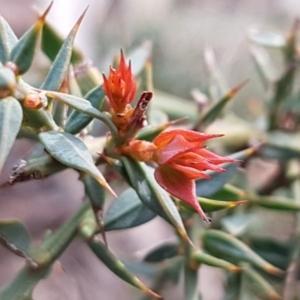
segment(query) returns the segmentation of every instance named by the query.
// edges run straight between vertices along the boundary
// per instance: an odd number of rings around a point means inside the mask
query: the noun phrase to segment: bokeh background
[[[140,0],[56,0],[48,19],[62,34],[66,35],[86,6],[90,6],[76,39],[76,46],[102,70],[107,70],[113,56],[118,53],[120,48],[128,50],[147,40],[153,42],[153,74],[154,86],[158,89],[188,99],[192,99],[191,91],[195,89],[204,90],[207,85],[207,75],[203,60],[204,49],[212,47],[224,77],[224,85],[230,87],[236,86],[246,79],[251,79],[242,92],[237,95],[233,104],[235,112],[250,122],[258,118],[255,107],[262,105],[263,97],[262,89],[256,75],[249,50],[248,36],[250,31],[256,28],[278,32],[286,32],[300,13],[300,3],[296,0],[161,0],[144,1]],[[55,229],[76,210],[83,197],[83,186],[78,180],[78,173],[68,170],[44,180],[16,184],[10,188],[0,188],[0,218],[18,218],[26,224],[35,242],[39,243],[46,229]],[[50,276],[39,284],[34,295],[35,299],[46,300],[139,299],[141,294],[117,278],[102,265],[79,239],[71,245],[55,266]],[[164,241],[176,239],[173,231],[163,220],[158,218],[137,228],[107,234],[109,246],[115,254],[128,259],[140,259],[146,251]],[[36,9],[43,10],[49,3],[43,0],[0,0],[0,12],[8,21],[19,37],[36,19]],[[204,291],[204,300],[222,300],[223,284],[221,273],[212,268],[201,268],[199,288]],[[0,246],[0,286],[10,281],[25,263]],[[21,158],[26,159],[35,145],[31,142],[21,139],[16,144],[0,178],[0,185],[6,181],[14,164]],[[39,76],[49,63],[41,54],[38,61],[29,73],[29,81],[34,84],[42,80]],[[183,300],[183,293],[180,286],[171,287],[164,292],[165,300]],[[274,224],[274,232],[281,233],[282,226]],[[244,106],[252,106],[251,114],[245,114]],[[119,186],[114,189],[121,191],[123,187]]]

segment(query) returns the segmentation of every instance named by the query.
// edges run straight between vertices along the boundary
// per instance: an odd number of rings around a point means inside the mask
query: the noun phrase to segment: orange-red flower
[[[200,215],[204,220],[208,220],[197,200],[195,185],[195,179],[206,178],[211,178],[204,171],[211,170],[218,172],[225,171],[218,164],[232,162],[236,162],[234,160],[222,157],[211,152],[204,148],[203,142],[222,135],[218,135],[206,134],[188,130],[180,129],[163,132],[152,141],[157,148],[153,154],[152,158],[158,165],[155,171],[155,177],[158,183],[170,194],[192,206]]]
[[[126,110],[126,106],[132,102],[135,96],[136,92],[136,82],[134,77],[131,71],[131,65],[126,63],[126,62],[123,54],[121,50],[121,58],[119,66],[116,70],[110,67],[110,72],[108,78],[103,74],[104,83],[103,85],[103,89],[108,98],[110,102],[111,106],[115,113],[122,113]]]

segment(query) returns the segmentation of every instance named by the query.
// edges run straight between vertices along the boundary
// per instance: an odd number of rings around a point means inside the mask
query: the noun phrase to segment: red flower
[[[127,65],[122,50],[121,52],[121,58],[119,66],[116,70],[110,67],[110,73],[108,78],[103,74],[104,83],[103,85],[103,89],[108,98],[110,102],[111,106],[116,113],[122,113],[125,111],[127,104],[130,104],[133,100],[135,96],[136,90],[136,82],[134,77],[131,71],[131,64]]]
[[[192,206],[200,215],[204,220],[208,221],[208,219],[200,206],[196,196],[195,185],[195,179],[206,178],[211,178],[204,171],[211,170],[218,172],[224,171],[219,164],[237,161],[222,157],[211,152],[204,148],[203,143],[209,139],[222,136],[223,135],[206,134],[188,130],[180,129],[163,132],[152,141],[157,148],[153,155],[153,160],[159,165],[155,171],[155,177],[158,183],[170,194]]]

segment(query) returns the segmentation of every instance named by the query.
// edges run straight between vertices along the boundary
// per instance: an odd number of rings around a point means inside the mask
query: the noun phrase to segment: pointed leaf
[[[0,223],[0,242],[10,250],[15,253],[19,255],[24,257],[23,253],[27,253],[29,250],[31,243],[31,239],[27,230],[25,226],[20,222],[16,220],[1,220]]]
[[[184,239],[189,240],[179,213],[174,203],[167,192],[159,186],[154,177],[154,170],[150,168],[143,163],[141,163],[126,157],[122,157],[121,160],[127,172],[130,179],[130,183],[137,193],[140,199],[147,207],[160,216],[176,228],[178,232]]]
[[[204,212],[211,212],[220,211],[220,210],[233,208],[243,204],[247,203],[247,201],[224,201],[216,200],[200,197],[198,197],[198,201]],[[180,202],[179,205],[185,209],[195,212],[197,211],[190,206],[189,206],[183,202]]]
[[[154,96],[152,101],[153,107],[163,111],[167,113],[170,119],[179,119],[185,117],[192,122],[196,122],[198,119],[198,112],[196,103],[193,102],[186,99],[180,98],[174,95],[163,92],[162,91],[154,90]],[[184,111],[183,109],[184,106]]]
[[[69,116],[66,122],[65,127],[65,131],[70,132],[68,133],[76,134],[78,133],[87,126],[92,120],[94,118],[86,114],[84,114],[76,110],[74,110]],[[105,95],[102,89],[102,87],[98,86],[97,86],[87,94],[84,98],[90,102],[92,106],[93,107],[98,110],[100,110],[103,104],[105,99]]]
[[[38,41],[45,21],[46,16],[48,13],[52,5],[52,2],[42,16],[38,20],[33,27],[30,28],[21,38],[11,51],[9,60],[13,62],[17,65],[20,74],[24,74],[30,67],[34,58]]]
[[[268,47],[281,48],[286,46],[286,41],[283,35],[275,32],[258,30],[259,29],[253,28],[249,30],[249,37],[251,41],[261,46]]]
[[[216,258],[216,257],[204,252],[202,250],[198,250],[191,253],[191,264],[198,264],[196,265],[204,264],[215,267],[222,268],[231,272],[236,272],[241,271],[241,268],[222,259]]]
[[[295,213],[300,211],[300,204],[292,199],[283,198],[279,198],[271,196],[269,196],[253,195],[249,194],[248,197],[246,196],[250,201],[249,202],[256,205],[266,208],[274,210],[290,212],[294,212]]]
[[[166,243],[162,245],[149,252],[144,259],[144,261],[152,263],[162,262],[160,261],[179,255],[179,245],[174,243]]]
[[[204,60],[206,68],[208,72],[209,78],[209,89],[210,97],[215,101],[222,98],[226,93],[229,89],[226,82],[223,74],[218,64],[213,50],[211,47],[208,47],[204,49]]]
[[[6,159],[11,150],[21,126],[23,116],[22,115],[22,109],[20,104],[14,97],[8,97],[4,99],[0,99],[0,175]]]
[[[279,145],[274,144],[270,143],[266,143],[268,144],[263,144],[259,149],[258,154],[262,157],[269,159],[277,159],[282,161],[286,161],[292,159],[299,159],[300,157],[300,149],[289,147],[290,146],[285,144]]]
[[[248,285],[249,290],[260,297],[260,299],[273,300],[283,300],[282,296],[278,294],[278,293],[272,285],[268,282],[267,282],[265,278],[255,270],[248,264],[244,263],[242,266],[244,270],[244,274],[246,275],[248,280],[246,281],[247,287]]]
[[[89,175],[85,174],[83,179],[85,187],[85,191],[91,202],[93,206],[94,206],[98,209],[102,210],[105,200],[105,191],[102,185],[99,184],[99,182]]]
[[[245,244],[241,241],[231,235],[226,233],[219,230],[208,230],[202,234],[202,238],[204,249],[208,251],[211,254],[215,256],[228,261],[234,264],[238,264],[242,262],[248,262],[254,265],[271,274],[276,275],[283,275],[284,272],[280,269],[274,266],[265,260],[257,254]]]
[[[90,116],[98,119],[107,125],[110,129],[112,134],[117,135],[117,130],[107,114],[102,113],[98,110],[93,107],[89,101],[78,97],[66,94],[55,92],[51,92],[50,91],[46,92],[47,96],[55,99],[61,101],[71,107],[77,110]]]
[[[121,229],[125,229],[135,227],[145,223],[153,219],[157,215],[153,212],[143,204],[134,189],[130,188],[118,196],[112,203],[108,210],[104,216],[104,227],[106,231]]]
[[[263,237],[264,238],[259,238],[251,239],[251,248],[262,257],[271,263],[278,267],[282,269],[287,269],[289,264],[290,260],[291,243],[281,242],[278,241],[274,239]]]
[[[63,39],[47,21],[44,25],[42,33],[42,39],[41,46],[43,51],[48,57],[51,61],[54,61],[63,45],[64,41]],[[79,63],[82,62],[83,58],[82,54],[76,49],[72,49],[71,62],[73,64]]]
[[[11,50],[15,46],[18,41],[18,40],[15,34],[8,23],[7,22],[1,15],[0,18],[0,60],[2,63],[6,63],[9,59]]]
[[[127,269],[122,262],[115,257],[104,244],[94,238],[94,239],[88,242],[88,244],[97,257],[115,274],[122,279],[133,286],[141,290],[155,299],[164,299],[152,291]]]
[[[152,51],[152,44],[150,41],[146,41],[137,48],[127,55],[129,61],[131,61],[131,67],[133,75],[136,76],[143,70],[148,60],[150,59]]]
[[[42,143],[45,147],[49,154],[61,163],[73,168],[84,172],[88,174],[94,178],[102,185],[114,194],[103,176],[94,163],[91,155],[88,149],[82,141],[78,138],[68,133],[64,132],[49,131],[47,132],[43,132],[39,134],[39,138]]]
[[[237,93],[245,84],[247,82],[243,82],[243,83],[236,87],[232,89],[227,93],[217,102],[203,115],[197,123],[196,129],[197,128],[205,128],[210,124],[212,123],[220,116],[224,109],[226,105]]]
[[[70,61],[72,53],[72,49],[76,34],[86,11],[84,12],[76,23],[64,42],[61,47],[57,55],[45,80],[42,84],[40,88],[42,89],[55,91],[59,90],[64,78],[65,78],[66,74]]]

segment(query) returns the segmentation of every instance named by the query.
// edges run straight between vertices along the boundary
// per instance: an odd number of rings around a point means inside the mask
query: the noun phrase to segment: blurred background
[[[191,90],[196,89],[204,91],[208,80],[203,58],[204,49],[212,47],[224,78],[224,85],[230,87],[236,86],[246,79],[251,79],[235,99],[233,108],[237,114],[250,121],[257,117],[255,107],[262,105],[263,92],[257,77],[249,50],[248,33],[257,28],[267,31],[286,32],[291,28],[293,22],[300,12],[299,2],[295,0],[213,0],[209,1],[197,0],[154,0],[150,1],[132,0],[84,0],[78,1],[60,0],[55,1],[48,18],[49,22],[65,36],[72,27],[83,10],[90,5],[76,39],[76,45],[100,70],[107,71],[113,56],[119,53],[120,48],[128,50],[149,39],[153,44],[153,78],[155,88],[187,99],[192,99]],[[77,173],[68,170],[44,180],[20,183],[12,187],[0,190],[0,218],[18,218],[27,225],[34,239],[38,244],[46,228],[55,229],[76,210],[83,197],[83,187],[79,181]],[[81,241],[77,241],[66,251],[48,279],[40,283],[35,293],[35,298],[41,300],[68,300],[117,299],[123,300],[138,299],[141,294],[117,278],[97,261]],[[156,219],[137,228],[108,234],[108,243],[114,253],[127,259],[142,257],[147,250],[163,241],[175,239],[173,230],[160,219]],[[0,12],[10,24],[19,37],[36,21],[36,9],[43,10],[50,2],[42,0],[0,0]],[[222,300],[222,274],[211,268],[201,268],[205,274],[201,277],[199,288],[204,291],[204,300]],[[16,274],[23,264],[23,259],[18,259],[0,246],[0,286],[10,281]],[[6,181],[16,160],[27,158],[33,146],[29,141],[22,140],[17,142],[0,179],[0,185]],[[171,287],[165,294],[165,299],[183,300],[183,294],[180,287]],[[48,63],[46,58],[40,57],[39,63],[35,65],[34,70],[43,69]],[[33,84],[42,80],[32,70],[29,81]],[[244,105],[253,107],[252,114],[244,113]],[[280,230],[280,225],[274,224],[273,231]],[[123,187],[113,187],[118,191]]]

